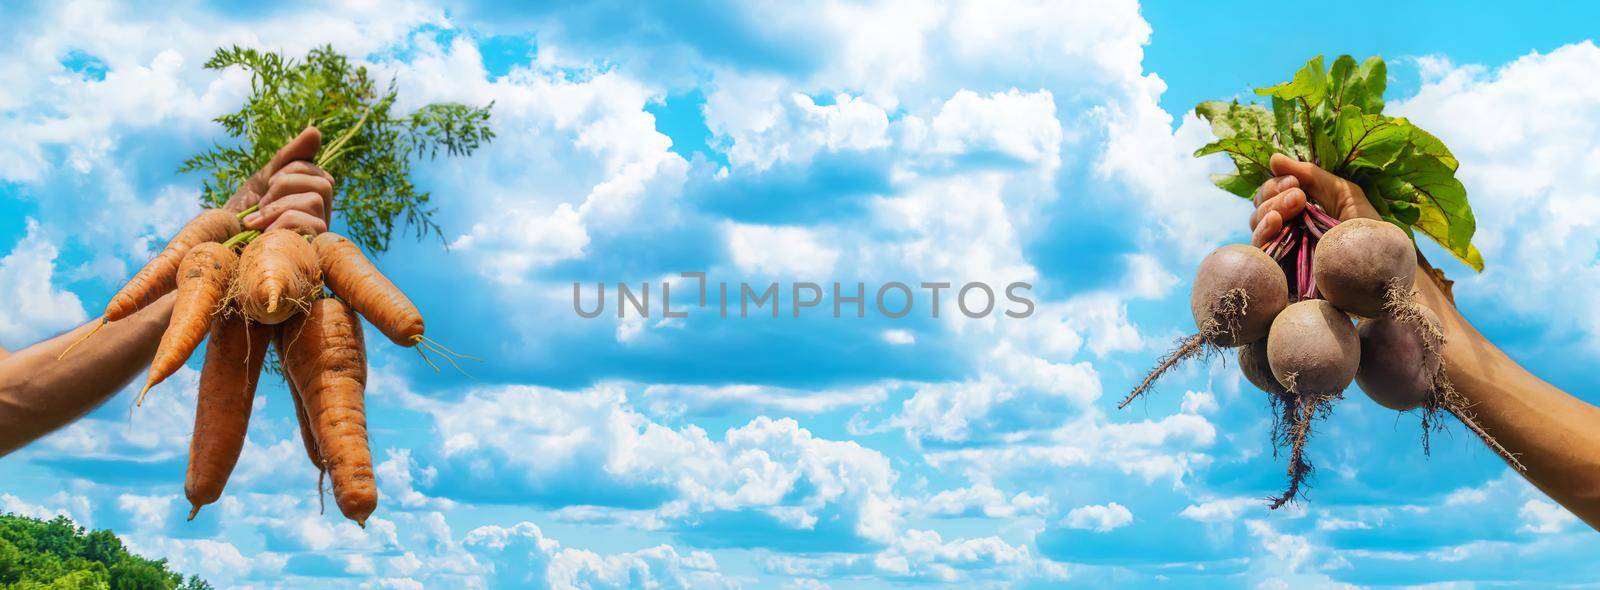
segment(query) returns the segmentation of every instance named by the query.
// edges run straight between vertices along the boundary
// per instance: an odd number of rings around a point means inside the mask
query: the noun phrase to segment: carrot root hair
[[[439,367],[433,362],[421,346],[412,347],[421,356],[425,363],[437,373],[441,372]]]
[[[481,362],[481,358],[456,352],[446,347],[437,341],[424,335],[418,335],[413,338],[414,348],[423,356],[424,360],[439,373],[439,369],[423,351],[424,348],[443,358],[458,372],[467,377],[473,376],[466,371],[454,359],[460,359]]]
[[[102,316],[102,321],[94,328],[87,333],[73,341],[69,346],[60,353],[56,359],[58,361],[63,359],[73,350],[79,345],[97,333],[109,323],[108,319]]]
[[[319,504],[319,515],[325,514],[325,496],[326,494],[324,484],[327,473],[327,469],[325,464],[319,469],[319,473],[317,485],[317,489]]]

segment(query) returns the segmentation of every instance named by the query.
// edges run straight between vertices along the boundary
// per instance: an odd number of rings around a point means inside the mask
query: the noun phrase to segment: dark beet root
[[[1288,392],[1277,380],[1271,371],[1267,355],[1267,346],[1266,339],[1261,339],[1238,348],[1238,361],[1241,372],[1250,383],[1262,391],[1271,394],[1283,394]]]
[[[1368,219],[1354,219],[1339,224],[1325,233],[1317,244],[1311,261],[1316,287],[1327,300],[1337,307],[1350,313],[1369,318],[1377,317],[1383,312],[1385,304],[1409,293],[1417,264],[1416,254],[1412,241],[1401,229],[1391,223]]]
[[[1448,413],[1454,416],[1511,466],[1521,472],[1526,468],[1485,429],[1477,423],[1469,402],[1454,389],[1444,370],[1443,353],[1445,339],[1439,319],[1430,309],[1413,301],[1408,294],[1407,298],[1392,300],[1385,305],[1386,316],[1376,319],[1363,321],[1359,329],[1361,344],[1361,365],[1357,375],[1358,385],[1376,402],[1385,407],[1401,411],[1422,407],[1422,443],[1425,454],[1430,451],[1430,433],[1444,428],[1441,413]]]
[[[1269,364],[1275,377],[1288,391],[1301,394],[1342,392],[1354,378],[1360,362],[1360,345],[1357,333],[1347,316],[1325,300],[1305,300],[1286,307],[1274,321],[1267,342]]]
[[[1290,305],[1275,319],[1267,340],[1267,356],[1273,375],[1288,392],[1273,396],[1273,405],[1279,411],[1273,440],[1277,447],[1290,446],[1288,473],[1290,480],[1285,492],[1272,500],[1271,507],[1275,509],[1295,500],[1304,482],[1312,473],[1312,466],[1305,456],[1305,449],[1315,420],[1326,417],[1356,374],[1360,358],[1360,342],[1355,329],[1347,316],[1325,300],[1307,299]]]
[[[1266,335],[1275,317],[1288,303],[1287,279],[1277,263],[1259,249],[1246,245],[1227,245],[1213,252],[1201,262],[1191,294],[1191,309],[1197,328],[1208,343],[1220,347],[1230,348],[1260,339]]]
[[[1288,301],[1287,279],[1277,262],[1257,248],[1245,245],[1228,245],[1214,251],[1201,262],[1191,294],[1191,310],[1199,332],[1181,340],[1117,406],[1122,409],[1145,392],[1167,371],[1187,359],[1202,355],[1219,347],[1229,348],[1260,339],[1265,336],[1277,314],[1284,309]]]
[[[1303,485],[1313,472],[1313,466],[1306,457],[1306,449],[1314,421],[1328,416],[1332,412],[1333,403],[1342,397],[1340,393],[1322,394],[1299,394],[1288,392],[1272,396],[1272,404],[1275,414],[1273,433],[1274,449],[1289,448],[1290,452],[1287,468],[1289,480],[1285,490],[1281,495],[1271,498],[1269,508],[1274,510],[1296,500]]]
[[[1406,321],[1398,316],[1386,315],[1376,319],[1363,320],[1358,327],[1361,353],[1360,367],[1356,377],[1357,384],[1375,402],[1384,407],[1399,411],[1415,409],[1425,404],[1433,393],[1441,361],[1443,336],[1436,316],[1423,306],[1415,310],[1415,321]]]

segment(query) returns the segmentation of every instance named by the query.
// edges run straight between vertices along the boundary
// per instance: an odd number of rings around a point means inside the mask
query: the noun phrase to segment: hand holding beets
[[[1521,465],[1477,424],[1446,378],[1441,356],[1444,337],[1437,317],[1416,300],[1412,282],[1419,262],[1414,244],[1404,230],[1380,217],[1359,186],[1313,165],[1276,153],[1270,161],[1273,174],[1257,191],[1251,221],[1253,246],[1225,245],[1203,259],[1191,291],[1191,309],[1198,332],[1182,340],[1118,406],[1123,408],[1148,390],[1163,373],[1185,360],[1224,348],[1239,348],[1239,367],[1248,381],[1267,393],[1275,415],[1273,443],[1290,449],[1287,490],[1270,502],[1273,509],[1295,500],[1312,467],[1304,454],[1312,420],[1328,416],[1353,379],[1379,405],[1401,411],[1422,410],[1425,450],[1428,431],[1441,427],[1439,412],[1451,412],[1515,467]],[[1351,317],[1364,318],[1359,332]]]

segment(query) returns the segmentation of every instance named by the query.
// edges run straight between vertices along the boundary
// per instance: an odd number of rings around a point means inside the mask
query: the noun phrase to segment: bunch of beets
[[[1302,214],[1286,222],[1278,237],[1260,248],[1229,244],[1209,254],[1200,265],[1191,295],[1191,309],[1198,332],[1182,340],[1118,406],[1123,408],[1148,390],[1160,375],[1183,360],[1223,348],[1237,348],[1239,368],[1249,382],[1269,394],[1275,415],[1273,442],[1277,448],[1289,447],[1288,488],[1270,502],[1274,509],[1294,500],[1312,468],[1304,453],[1313,420],[1325,418],[1353,380],[1378,404],[1398,411],[1422,409],[1424,433],[1440,426],[1439,412],[1452,413],[1516,468],[1521,465],[1475,422],[1464,399],[1451,386],[1445,374],[1442,353],[1445,338],[1435,313],[1416,301],[1412,283],[1419,262],[1411,239],[1392,223],[1362,218],[1340,222],[1310,203]]]
[[[1327,417],[1353,380],[1381,406],[1401,411],[1421,410],[1425,453],[1430,431],[1442,428],[1441,413],[1451,413],[1519,471],[1523,466],[1476,423],[1466,400],[1449,384],[1444,365],[1445,336],[1438,317],[1418,301],[1413,281],[1421,260],[1413,237],[1426,234],[1470,269],[1482,271],[1484,259],[1470,241],[1477,227],[1465,188],[1455,175],[1459,163],[1442,141],[1403,118],[1383,114],[1387,72],[1383,59],[1340,56],[1328,67],[1320,55],[1309,60],[1288,82],[1255,90],[1268,105],[1209,100],[1195,107],[1196,115],[1209,122],[1216,140],[1196,150],[1196,157],[1225,153],[1235,169],[1212,177],[1216,186],[1247,200],[1273,175],[1270,159],[1280,153],[1315,165],[1360,187],[1380,219],[1338,219],[1311,202],[1263,246],[1229,245],[1212,252],[1202,261],[1192,288],[1191,309],[1198,333],[1183,339],[1120,404],[1122,408],[1147,391],[1162,374],[1184,360],[1228,348],[1237,349],[1240,368],[1247,380],[1268,394],[1274,411],[1273,442],[1275,449],[1289,448],[1287,490],[1270,500],[1273,509],[1295,500],[1312,469],[1305,452],[1313,421]]]

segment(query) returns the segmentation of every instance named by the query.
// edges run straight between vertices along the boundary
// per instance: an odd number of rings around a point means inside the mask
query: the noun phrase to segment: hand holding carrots
[[[243,227],[251,230],[292,229],[301,233],[314,234],[327,231],[333,205],[334,178],[313,162],[323,142],[320,132],[316,127],[308,127],[279,150],[269,162],[244,182],[223,208],[236,213],[255,209],[241,219]]]
[[[422,316],[408,298],[384,276],[351,240],[326,231],[334,180],[312,162],[322,142],[316,128],[307,128],[245,182],[225,208],[205,211],[194,219],[115,296],[107,308],[104,322],[117,321],[175,289],[178,293],[171,320],[157,349],[140,402],[152,387],[174,374],[210,334],[202,370],[185,493],[193,505],[190,519],[205,505],[218,500],[242,450],[256,384],[268,344],[273,341],[295,405],[308,455],[317,469],[331,478],[335,500],[345,516],[363,525],[378,503],[365,421],[366,350],[358,313],[397,345],[436,352],[448,359],[454,355],[425,336]]]
[[[295,160],[269,178],[267,191],[257,203],[258,210],[242,219],[245,228],[262,230],[281,229],[291,229],[300,233],[315,234],[327,231],[332,207],[333,177],[313,163]]]

